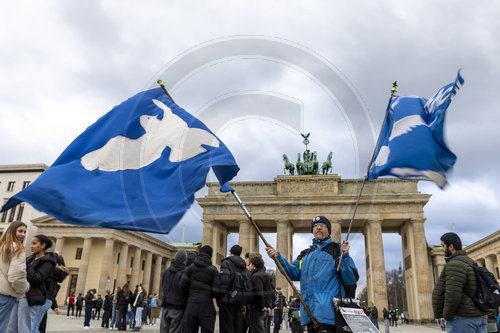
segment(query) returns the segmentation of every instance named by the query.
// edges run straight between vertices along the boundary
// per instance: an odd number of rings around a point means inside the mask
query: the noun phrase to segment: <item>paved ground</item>
[[[79,318],[70,318],[66,317],[65,311],[61,311],[61,315],[56,315],[53,311],[49,311],[47,332],[75,333],[80,332],[110,332],[110,330],[100,328],[100,321],[95,320],[91,320],[91,326],[94,327],[90,330],[83,330],[83,317]],[[389,332],[393,333],[400,332],[416,333],[437,332],[441,330],[437,324],[435,325],[398,325],[398,327],[391,327]],[[145,326],[142,331],[149,332],[159,332],[159,322],[157,325]],[[280,330],[280,332],[292,332],[289,330]],[[383,329],[383,322],[382,325],[382,333],[385,333]],[[219,327],[217,323],[215,327]],[[215,332],[218,332],[217,328]]]

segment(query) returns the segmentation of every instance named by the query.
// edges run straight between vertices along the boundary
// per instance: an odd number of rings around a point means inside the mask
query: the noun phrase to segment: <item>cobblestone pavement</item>
[[[83,330],[83,316],[79,318],[68,318],[65,313],[65,311],[61,311],[61,315],[57,315],[52,311],[49,312],[48,321],[47,332],[73,333],[84,332],[110,332],[111,330],[107,329],[103,329],[100,327],[101,321],[95,320],[91,320],[92,329],[88,330]],[[390,333],[406,332],[411,333],[417,333],[436,332],[440,331],[439,325],[435,324],[428,324],[424,325],[398,325],[398,327],[390,327]],[[159,332],[159,322],[155,325],[145,325],[142,331],[147,332]],[[381,323],[381,333],[385,333],[383,327],[383,323]],[[285,332],[290,333],[290,330],[280,330],[280,332]],[[216,328],[218,327],[218,323],[216,323]],[[214,332],[218,332],[217,328]]]

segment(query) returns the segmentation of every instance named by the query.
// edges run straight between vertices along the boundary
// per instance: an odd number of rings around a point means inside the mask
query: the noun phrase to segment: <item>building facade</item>
[[[62,255],[70,272],[62,284],[56,299],[59,305],[64,305],[70,293],[85,293],[90,289],[96,289],[99,294],[103,295],[106,290],[112,291],[117,286],[121,286],[128,281],[133,289],[138,284],[142,284],[148,293],[160,293],[161,273],[168,267],[176,252],[180,249],[196,251],[200,244],[194,243],[166,243],[145,233],[92,227],[77,226],[63,223],[54,218],[38,211],[25,202],[1,214],[0,215],[0,234],[4,231],[10,222],[19,220],[24,222],[29,226],[25,243],[27,255],[31,255],[29,243],[32,237],[37,234],[43,234],[54,240],[54,246],[47,251],[55,251]],[[0,166],[0,193],[3,203],[34,181],[49,166],[42,164],[32,164],[28,165],[12,165]]]
[[[22,165],[0,165],[0,198],[2,206],[11,197],[29,185],[44,171],[49,167],[44,164],[24,164]],[[22,203],[0,214],[0,234],[4,229],[8,222],[17,221],[21,221],[27,224],[28,228],[27,239],[31,239],[35,234],[36,230],[31,223],[31,220],[45,215],[26,203]],[[27,255],[31,254],[28,246],[26,253]]]

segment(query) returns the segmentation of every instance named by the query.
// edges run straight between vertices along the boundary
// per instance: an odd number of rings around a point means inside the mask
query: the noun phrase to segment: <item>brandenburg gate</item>
[[[388,308],[385,266],[383,248],[382,233],[400,233],[402,240],[402,248],[409,319],[420,321],[433,320],[433,314],[431,301],[432,285],[432,278],[424,229],[423,208],[431,196],[419,193],[417,187],[417,181],[393,179],[379,179],[366,183],[352,228],[352,233],[364,233],[365,244],[368,302],[373,302],[378,308],[381,316],[383,307]],[[248,182],[236,182],[231,184],[247,207],[262,233],[277,233],[276,249],[289,261],[293,261],[292,239],[293,233],[310,233],[311,219],[318,215],[324,215],[330,219],[332,226],[332,239],[337,242],[341,242],[341,232],[347,233],[349,224],[362,181],[361,179],[342,179],[337,175],[312,175],[278,176],[272,181]],[[259,241],[258,236],[235,200],[230,193],[220,193],[218,183],[208,183],[209,192],[207,196],[197,199],[203,210],[203,245],[207,244],[213,247],[215,264],[220,265],[221,261],[227,254],[227,234],[232,233],[239,233],[239,243],[243,248],[243,252],[259,252]],[[291,290],[282,274],[277,272],[277,286],[282,286],[285,296],[291,295]],[[358,262],[363,259],[354,257],[354,261]]]

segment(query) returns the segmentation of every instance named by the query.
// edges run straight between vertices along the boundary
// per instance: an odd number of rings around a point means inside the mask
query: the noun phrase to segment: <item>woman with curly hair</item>
[[[26,235],[27,227],[25,223],[18,221],[10,223],[5,233],[0,237],[0,332],[6,332],[12,310],[17,308],[17,303],[29,289],[29,284],[26,278],[26,262],[25,249],[23,243]]]

